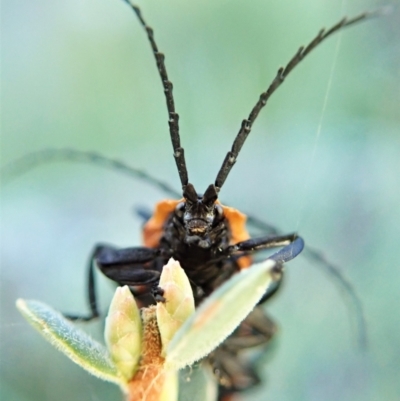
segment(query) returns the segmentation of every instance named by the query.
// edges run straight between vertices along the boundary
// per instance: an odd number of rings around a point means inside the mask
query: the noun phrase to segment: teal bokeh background
[[[355,26],[328,40],[300,66],[274,96],[259,117],[221,193],[222,202],[250,212],[288,232],[298,230],[306,240],[342,268],[362,298],[369,327],[370,347],[365,354],[357,350],[356,337],[343,296],[323,270],[300,257],[288,265],[284,291],[270,303],[269,310],[281,329],[273,350],[260,365],[265,384],[244,397],[248,400],[339,400],[348,401],[397,400],[400,394],[400,327],[398,294],[400,279],[398,256],[400,188],[400,67],[400,13],[396,8],[390,16]],[[2,2],[2,106],[1,165],[32,151],[54,147],[93,150],[143,169],[180,189],[167,128],[167,118],[162,90],[145,34],[129,8],[118,0],[72,0],[65,2],[6,0]],[[120,400],[117,388],[92,378],[48,345],[20,317],[13,306],[17,297],[39,299],[64,312],[85,311],[85,262],[93,244],[100,241],[128,247],[140,243],[140,221],[132,214],[133,205],[151,206],[165,195],[146,184],[92,166],[60,163],[41,167],[2,187],[1,336],[1,398],[14,401],[51,400]],[[299,46],[312,38],[321,26],[333,24],[344,14],[353,15],[384,3],[378,0],[334,1],[318,0],[296,1],[213,1],[197,2],[148,0],[140,2],[145,18],[154,29],[160,49],[164,52],[181,120],[181,134],[191,180],[201,192],[213,179],[240,125],[281,64],[287,61]],[[110,283],[100,277],[102,310],[106,310],[112,290]],[[101,338],[102,322],[85,326],[96,338]],[[322,110],[330,76],[333,81],[324,115]],[[322,116],[322,130],[317,144],[315,135]]]

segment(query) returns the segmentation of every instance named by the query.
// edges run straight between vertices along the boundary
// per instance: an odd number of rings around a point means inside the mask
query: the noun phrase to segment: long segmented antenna
[[[184,149],[180,146],[179,123],[179,115],[175,112],[175,108],[173,94],[173,84],[169,81],[165,65],[165,58],[164,54],[159,52],[158,48],[155,41],[153,29],[147,25],[138,6],[134,5],[128,0],[123,0],[133,9],[146,32],[155,58],[159,74],[163,85],[169,117],[169,130],[174,152],[174,156],[183,189],[188,183],[188,176],[184,153]]]
[[[273,93],[283,82],[289,74],[300,62],[308,54],[325,39],[332,34],[343,28],[360,21],[380,14],[379,10],[374,12],[365,12],[351,19],[344,18],[339,22],[326,31],[324,28],[318,34],[306,47],[302,46],[292,58],[285,67],[279,68],[276,76],[266,91],[261,94],[258,101],[250,113],[248,118],[243,120],[239,131],[234,141],[231,149],[226,155],[222,165],[218,173],[215,181],[215,185],[218,191],[224,183],[231,169],[235,163],[241,149],[245,141],[251,130],[253,124],[262,108],[265,106],[268,100]]]
[[[162,181],[157,179],[144,171],[130,166],[118,160],[109,158],[95,152],[89,151],[82,151],[66,148],[60,149],[47,149],[30,153],[6,165],[1,168],[1,178],[2,184],[6,184],[21,175],[31,170],[31,169],[50,162],[58,162],[62,161],[88,163],[108,169],[120,172],[132,177],[141,179],[149,183],[175,198],[179,199],[183,195]]]

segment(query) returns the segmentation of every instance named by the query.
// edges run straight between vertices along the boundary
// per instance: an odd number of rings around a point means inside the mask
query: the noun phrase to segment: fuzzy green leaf
[[[74,362],[90,373],[106,381],[114,382],[124,388],[125,383],[111,359],[106,349],[102,345],[95,341],[84,332],[76,327],[59,313],[43,303],[33,300],[26,300],[18,299],[16,305],[17,307],[26,320],[46,338],[50,343],[67,356]]]
[[[203,366],[201,365],[196,365],[189,368],[179,371],[179,396],[178,401],[216,401],[218,393],[218,385],[214,375]]]
[[[270,284],[278,278],[279,274],[273,269],[276,264],[274,260],[268,260],[255,265],[235,275],[215,291],[204,301],[196,311],[182,326],[169,343],[166,354],[166,364],[177,369],[190,365],[209,354],[228,336],[253,309],[266,291]]]

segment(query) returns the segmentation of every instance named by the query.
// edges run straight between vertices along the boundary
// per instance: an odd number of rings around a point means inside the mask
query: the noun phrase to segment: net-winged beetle
[[[126,0],[138,17],[146,32],[153,51],[165,94],[169,118],[169,126],[174,155],[182,187],[182,193],[174,200],[165,200],[159,203],[144,228],[144,247],[120,249],[105,245],[97,245],[90,258],[88,291],[91,314],[80,319],[89,320],[99,315],[95,292],[94,270],[96,265],[108,277],[120,285],[129,285],[144,304],[163,299],[158,286],[158,280],[162,267],[171,256],[177,259],[185,270],[192,284],[197,303],[199,303],[222,282],[241,269],[251,265],[251,254],[267,248],[284,247],[271,257],[280,262],[286,262],[297,256],[303,249],[303,240],[295,233],[284,235],[269,235],[258,238],[250,238],[245,228],[245,216],[235,209],[220,204],[218,200],[219,193],[236,160],[257,116],[272,94],[302,59],[332,33],[372,15],[365,13],[351,19],[344,19],[327,30],[323,30],[305,47],[301,47],[285,67],[280,69],[267,90],[263,92],[247,118],[243,122],[230,150],[227,154],[213,184],[209,185],[203,194],[198,194],[193,185],[189,182],[184,153],[180,143],[179,118],[175,110],[172,87],[166,71],[163,54],[158,51],[152,30],[145,22],[139,9]],[[258,381],[257,375],[252,366],[239,357],[242,350],[267,343],[273,334],[275,327],[259,306],[242,324],[237,331],[208,358],[222,386],[232,392],[248,388]],[[103,163],[146,179],[144,174],[125,165],[94,154],[63,149],[40,154],[31,164],[55,158],[86,159],[99,164]],[[272,294],[266,294],[263,302]],[[160,186],[165,185],[155,181]]]

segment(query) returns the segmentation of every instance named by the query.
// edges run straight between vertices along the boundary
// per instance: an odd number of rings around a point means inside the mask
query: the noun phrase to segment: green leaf
[[[213,374],[201,364],[200,365],[196,365],[186,369],[179,371],[179,396],[178,401],[216,401],[218,394],[218,385]]]
[[[170,342],[166,354],[166,365],[179,369],[192,364],[212,352],[240,323],[253,309],[264,294],[271,283],[277,280],[280,275],[279,271],[273,270],[277,263],[272,260],[266,260],[238,273],[222,285],[205,300],[196,311],[183,325]]]
[[[45,337],[50,343],[67,356],[74,362],[79,365],[87,371],[103,380],[113,382],[119,385],[124,389],[126,385],[125,381],[121,377],[116,367],[112,361],[106,349],[102,345],[95,341],[84,332],[76,327],[59,313],[43,303],[33,300],[24,300],[20,299],[15,303],[18,309],[27,321]]]

